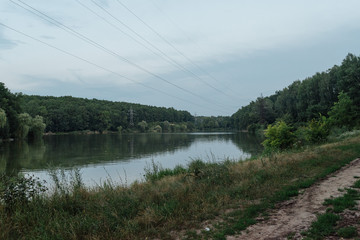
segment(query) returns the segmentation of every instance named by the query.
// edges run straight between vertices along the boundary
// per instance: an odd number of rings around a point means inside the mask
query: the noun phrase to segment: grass
[[[109,181],[95,188],[87,189],[81,183],[81,177],[76,172],[73,179],[68,182],[55,174],[54,178],[58,189],[50,196],[35,194],[31,199],[23,198],[17,201],[15,192],[11,192],[4,184],[0,188],[0,239],[144,239],[148,238],[171,239],[178,235],[183,229],[183,239],[225,239],[226,236],[240,232],[256,222],[257,217],[266,215],[266,211],[273,207],[276,203],[297,195],[300,189],[308,187],[318,180],[335,171],[360,155],[360,137],[352,137],[340,141],[306,149],[283,153],[246,161],[226,161],[222,163],[206,162],[195,160],[185,167],[178,167],[172,170],[164,169],[155,165],[149,166],[145,174],[146,182],[136,182],[130,186],[116,186]],[[211,231],[194,231],[203,228],[203,221],[210,221]],[[16,198],[14,203],[4,202],[3,197],[5,193]],[[12,204],[11,210],[7,210],[9,204]]]
[[[333,208],[328,208],[326,213],[322,214],[318,216],[316,221],[312,223],[311,227],[308,231],[304,233],[307,239],[322,239],[327,236],[332,235],[336,233],[338,237],[347,238],[357,237],[357,229],[352,226],[347,226],[336,230],[337,222],[342,218],[338,215],[346,209],[352,209],[356,204],[356,200],[360,200],[360,194],[358,190],[353,189],[349,188],[346,193],[342,196],[332,199],[327,199],[323,202],[325,206],[330,206]],[[359,188],[360,184],[360,179],[353,184],[352,188]]]
[[[329,235],[335,232],[335,228],[337,221],[341,219],[338,215],[331,213],[325,213],[323,214],[318,216],[317,221],[313,223],[312,224],[308,234],[306,234],[308,239],[323,239],[324,237]]]
[[[337,231],[338,236],[344,238],[352,238],[357,236],[358,234],[357,235],[357,230],[356,228],[352,226],[350,226],[342,228]]]

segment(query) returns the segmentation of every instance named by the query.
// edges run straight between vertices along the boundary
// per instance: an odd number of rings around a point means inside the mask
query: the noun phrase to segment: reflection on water
[[[124,181],[132,182],[140,179],[144,171],[144,167],[152,161],[159,163],[164,167],[171,168],[179,164],[186,165],[191,159],[200,158],[204,160],[211,160],[220,161],[226,158],[235,159],[250,157],[262,151],[259,138],[243,133],[197,133],[195,134],[160,134],[86,135],[45,136],[41,141],[28,143],[24,141],[4,142],[0,144],[0,170],[10,174],[15,174],[19,172],[31,173],[43,179],[48,179],[47,169],[50,167],[70,169],[75,167],[80,169],[85,183],[89,185],[98,184],[108,177],[115,178],[120,178]]]

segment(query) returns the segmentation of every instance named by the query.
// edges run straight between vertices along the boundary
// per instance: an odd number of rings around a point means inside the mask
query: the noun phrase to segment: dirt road
[[[260,239],[286,239],[290,234],[294,237],[291,239],[302,239],[300,233],[308,229],[312,222],[316,220],[316,215],[325,212],[326,207],[322,205],[325,199],[332,197],[337,197],[344,194],[338,190],[352,186],[357,179],[354,176],[360,177],[360,158],[353,161],[341,169],[307,189],[300,195],[288,201],[282,203],[270,213],[269,219],[260,222],[247,228],[241,235],[233,236],[228,236],[226,240],[244,239],[248,240],[253,239],[259,240]]]

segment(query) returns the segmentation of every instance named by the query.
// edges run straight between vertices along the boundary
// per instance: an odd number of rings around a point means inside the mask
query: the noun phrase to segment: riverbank
[[[270,209],[280,202],[297,195],[301,189],[306,188],[360,156],[360,135],[355,135],[335,142],[246,161],[226,161],[222,163],[206,163],[196,160],[192,162],[186,167],[177,167],[172,170],[163,170],[154,164],[147,172],[146,177],[148,181],[144,183],[136,182],[129,187],[115,186],[110,180],[97,188],[87,189],[81,183],[81,176],[74,174],[74,178],[68,182],[63,182],[60,176],[53,178],[58,180],[57,191],[50,198],[35,193],[31,202],[16,190],[6,192],[8,197],[0,205],[0,238],[29,239],[33,238],[52,239],[139,239],[151,238],[170,239],[176,238],[195,239],[204,238],[223,239],[228,235],[236,234],[255,222],[260,217],[266,218]],[[24,188],[23,193],[28,194]],[[33,190],[37,190],[35,184]]]

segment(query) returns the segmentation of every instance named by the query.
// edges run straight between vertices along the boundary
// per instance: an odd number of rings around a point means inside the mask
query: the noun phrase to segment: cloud
[[[3,33],[1,26],[0,29],[0,49],[10,49],[15,48],[18,44],[14,41],[6,38]]]
[[[106,7],[110,6],[109,5],[109,4],[108,0],[98,0],[98,3],[103,6]]]
[[[55,37],[46,35],[42,35],[41,38],[50,40],[57,39]]]

